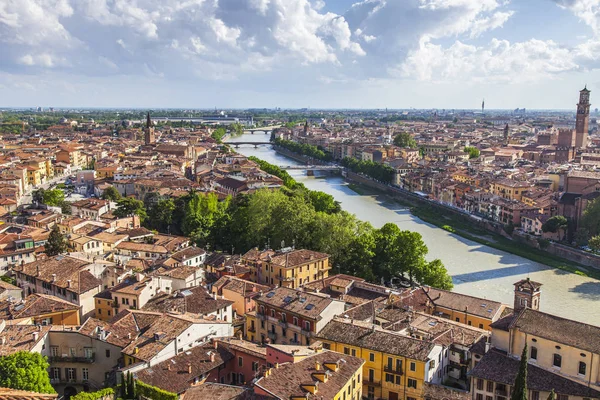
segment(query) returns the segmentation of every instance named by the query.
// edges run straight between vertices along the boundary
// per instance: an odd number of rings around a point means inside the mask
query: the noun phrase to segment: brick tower
[[[578,148],[585,149],[587,146],[589,126],[589,116],[590,108],[591,104],[589,103],[590,91],[586,86],[580,93],[579,103],[577,105],[576,130],[576,134],[575,147]]]
[[[150,145],[155,143],[155,134],[153,125],[150,116],[149,111],[147,115],[146,127],[144,128],[145,140],[145,145]]]
[[[526,307],[530,308],[534,310],[539,310],[541,292],[540,291],[542,284],[537,282],[532,281],[528,278],[515,283],[514,296],[514,312],[516,313]]]

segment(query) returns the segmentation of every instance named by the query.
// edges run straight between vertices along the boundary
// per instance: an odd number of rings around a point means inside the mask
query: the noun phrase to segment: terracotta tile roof
[[[194,324],[191,321],[168,314],[150,313],[150,317],[154,321],[144,329],[140,329],[139,335],[125,348],[123,349],[123,353],[148,362],[167,346],[171,344],[181,333]],[[135,315],[136,322],[144,316],[145,311],[128,311]]]
[[[205,288],[200,286],[179,291],[173,294],[160,293],[148,301],[141,310],[166,313],[175,311],[181,313],[195,314],[199,316],[207,315],[232,305],[234,302],[222,298],[214,299]]]
[[[208,399],[215,400],[266,400],[270,398],[255,394],[253,390],[245,387],[235,386],[213,383],[204,383],[204,384],[190,388],[185,393],[184,400],[204,400]]]
[[[233,359],[234,355],[223,347],[215,348],[211,345],[205,345],[192,348],[169,359],[144,370],[137,372],[136,377],[140,381],[173,393],[181,393],[190,388],[196,379]],[[214,359],[211,359],[211,355],[214,355]],[[188,372],[191,367],[191,373]]]
[[[56,394],[43,394],[39,393],[7,388],[0,388],[0,400],[38,400],[57,399],[58,395]]]
[[[168,253],[167,249],[163,246],[152,244],[140,243],[134,242],[124,241],[120,243],[114,248],[122,250],[127,250],[131,252],[140,252],[159,253],[164,254]]]
[[[359,358],[329,351],[324,351],[294,363],[287,363],[271,369],[269,375],[259,379],[254,385],[280,399],[286,399],[305,396],[306,399],[333,399],[348,383],[357,371],[361,369],[365,361]],[[317,380],[313,375],[316,371],[317,362],[320,366],[319,371],[329,372],[327,382],[322,382]],[[313,383],[318,382],[317,392],[313,394],[302,388],[302,384]],[[337,363],[338,367],[337,372],[324,366],[328,363]]]
[[[434,346],[432,343],[408,337],[376,327],[375,329],[360,325],[356,323],[344,322],[337,320],[331,320],[315,337],[340,343],[345,343],[354,346],[361,347],[423,361],[427,360],[430,353]]]
[[[259,296],[261,291],[266,292],[270,290],[269,286],[258,284],[254,282],[231,276],[226,276],[221,277],[213,286],[213,288],[216,288],[221,294],[223,289],[226,289],[244,296],[245,297],[250,297]]]
[[[529,390],[550,392],[553,388],[557,395],[561,394],[566,395],[590,398],[600,398],[600,392],[584,385],[558,375],[532,364],[528,364],[527,385]],[[520,361],[510,357],[496,349],[492,349],[486,353],[469,374],[472,377],[479,378],[509,385],[513,385],[518,373]]]
[[[470,314],[489,319],[494,319],[500,312],[503,307],[502,303],[490,300],[448,291],[438,289],[430,287],[424,287],[422,289],[433,303],[437,306],[461,312],[465,312],[465,310]]]
[[[469,392],[452,388],[446,386],[436,385],[428,382],[424,382],[423,391],[423,398],[431,400],[468,400],[472,397]]]
[[[221,337],[217,338],[213,338],[213,342],[217,342],[219,346],[223,346],[228,349],[237,350],[266,360],[267,352],[266,347],[246,340],[240,339],[236,337]]]
[[[84,268],[91,263],[88,261],[79,259],[69,256],[64,256],[60,255],[41,260],[37,260],[33,262],[22,265],[15,266],[14,271],[30,276],[48,283],[52,283],[58,287],[65,288],[80,294],[96,288],[103,283],[97,278]],[[69,279],[72,285],[69,288]]]
[[[264,294],[260,297],[256,298],[256,302],[279,308],[289,312],[297,314],[312,319],[319,319],[324,309],[328,307],[334,300],[330,298],[320,296],[313,294],[283,287],[278,287]]]
[[[20,325],[5,325],[3,329],[0,330],[0,356],[4,356],[12,354],[19,351],[29,351],[41,340],[43,340],[46,335],[50,330],[50,326]],[[33,335],[36,334],[37,338]]]
[[[190,246],[171,255],[171,257],[175,259],[180,262],[183,262],[188,259],[204,255],[206,254],[206,251],[200,248],[194,246]]]
[[[288,252],[276,252],[275,255],[271,256],[269,260],[272,264],[275,264],[287,268],[298,266],[309,263],[312,263],[321,260],[327,259],[329,256],[328,254],[304,249],[297,250],[293,250]]]
[[[38,293],[35,293],[30,295],[21,302],[9,302],[8,300],[0,301],[0,318],[7,319],[29,318],[63,311],[79,310],[79,306],[51,295],[47,295]]]

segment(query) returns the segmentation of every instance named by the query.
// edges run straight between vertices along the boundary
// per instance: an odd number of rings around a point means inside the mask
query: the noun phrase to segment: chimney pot
[[[192,365],[193,364],[189,363],[187,365],[188,374],[192,374]]]
[[[315,370],[319,371],[321,368],[321,366],[319,362],[316,362],[315,366]]]

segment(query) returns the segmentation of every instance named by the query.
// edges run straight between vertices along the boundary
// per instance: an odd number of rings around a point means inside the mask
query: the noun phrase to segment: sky
[[[26,107],[247,108],[409,108],[468,109],[479,108],[484,98],[487,109],[575,109],[579,91],[587,84],[594,104],[594,91],[600,88],[600,0],[0,0],[0,107]]]

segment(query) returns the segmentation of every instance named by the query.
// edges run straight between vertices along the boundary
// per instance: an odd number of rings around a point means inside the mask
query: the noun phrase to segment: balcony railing
[[[287,328],[288,324],[286,321],[284,321],[278,320],[277,324],[283,328]]]
[[[257,319],[263,320],[263,321],[267,319],[265,318],[267,318],[265,314],[257,313],[256,314]]]
[[[92,354],[91,357],[78,357],[68,356],[62,357],[64,356],[53,356],[49,357],[50,364],[51,363],[65,362],[78,363],[93,363],[95,360],[95,354]]]
[[[248,332],[254,332],[252,333],[256,332],[256,330],[255,326],[251,326],[248,328]]]
[[[311,337],[312,333],[311,331],[306,331],[308,330],[301,329],[301,334],[307,337]]]
[[[384,371],[387,372],[400,375],[403,375],[403,370],[401,367],[399,368],[391,366],[393,367],[391,367],[387,365],[384,367]]]
[[[293,281],[295,280],[295,277],[288,277],[282,276],[278,276],[277,278],[278,280],[286,282]]]
[[[368,379],[363,379],[363,383],[364,385],[375,386],[379,386],[381,385],[381,381],[376,379],[370,379],[366,378]]]

